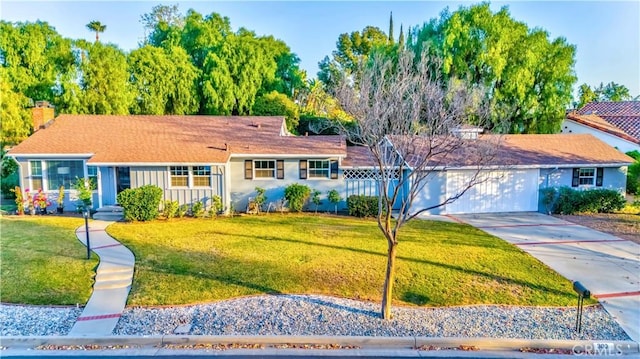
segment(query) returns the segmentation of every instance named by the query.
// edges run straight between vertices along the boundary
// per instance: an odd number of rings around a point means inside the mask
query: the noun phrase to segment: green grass
[[[0,218],[0,301],[10,303],[72,305],[85,303],[89,298],[93,281],[94,270],[98,262],[95,254],[91,260],[86,260],[86,248],[75,238],[75,229],[83,224],[83,219],[55,216],[11,216]]]
[[[213,220],[179,219],[146,223],[117,223],[107,228],[108,232],[129,247],[136,255],[136,271],[128,305],[162,305],[196,303],[264,293],[310,293],[380,301],[386,262],[386,244],[374,221],[319,215],[272,215],[265,216],[246,216]],[[512,245],[469,226],[449,223],[415,220],[402,228],[399,248],[394,303],[432,306],[478,304],[549,305],[575,305],[576,297],[569,282],[538,261]]]

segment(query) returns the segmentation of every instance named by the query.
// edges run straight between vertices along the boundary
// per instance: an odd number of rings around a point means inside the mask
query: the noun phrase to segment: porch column
[[[101,167],[97,167],[97,183],[98,203],[98,208],[101,208],[103,205],[102,186],[101,177]]]
[[[230,188],[231,180],[231,167],[230,160],[228,160],[225,165],[224,170],[225,170],[224,177],[224,184],[223,182],[224,190],[224,206],[225,208],[224,213],[228,214],[231,212],[229,212],[231,208],[231,198],[230,200],[231,194]]]

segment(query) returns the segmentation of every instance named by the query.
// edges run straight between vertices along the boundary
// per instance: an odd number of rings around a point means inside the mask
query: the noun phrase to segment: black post
[[[576,293],[578,293],[578,303],[576,323],[576,330],[580,335],[581,331],[581,325],[583,310],[583,306],[584,298],[590,298],[590,291],[579,282],[575,281],[573,284],[573,288]]]
[[[577,318],[576,319],[576,330],[580,335],[581,331],[581,326],[583,307],[583,303],[584,297],[581,295],[579,295],[578,298]]]
[[[87,259],[90,259],[90,251],[91,253],[90,247],[89,228],[88,222],[89,212],[89,208],[85,206],[85,209],[83,213],[85,221],[86,240],[87,254]]]

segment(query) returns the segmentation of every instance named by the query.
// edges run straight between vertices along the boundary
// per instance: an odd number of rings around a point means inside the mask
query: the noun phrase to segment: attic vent
[[[261,128],[261,123],[254,122],[253,121],[252,126],[257,128]]]

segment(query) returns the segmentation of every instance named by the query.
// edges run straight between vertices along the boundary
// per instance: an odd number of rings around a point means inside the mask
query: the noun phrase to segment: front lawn
[[[92,279],[97,262],[95,254],[90,260],[86,260],[86,248],[76,239],[75,229],[83,224],[83,219],[55,216],[10,216],[0,218],[1,233],[0,238],[0,301],[10,303],[75,305],[86,303],[91,293]]]
[[[265,293],[312,293],[380,301],[386,262],[386,243],[373,220],[317,215],[272,214],[265,216],[246,216],[213,220],[179,219],[146,223],[117,223],[107,228],[108,233],[128,246],[136,256],[136,270],[128,305],[165,305],[204,302]],[[526,305],[575,305],[576,296],[571,287],[571,283],[516,247],[467,225],[415,220],[402,229],[398,255],[397,278],[394,292],[395,303],[436,306],[490,303]]]

